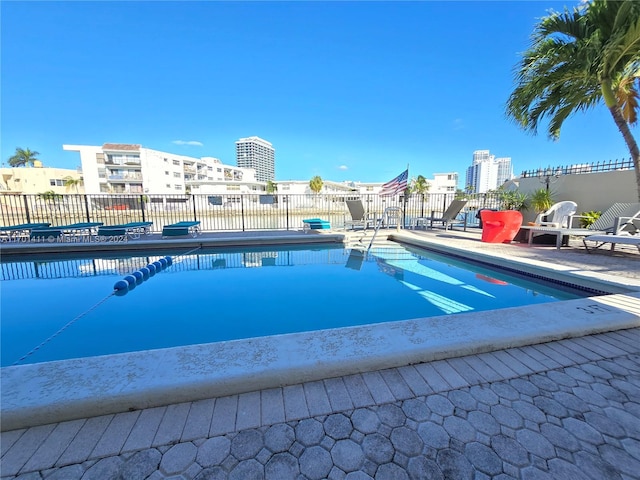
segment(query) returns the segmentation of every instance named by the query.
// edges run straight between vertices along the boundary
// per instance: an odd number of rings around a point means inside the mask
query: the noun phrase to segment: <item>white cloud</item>
[[[340,170],[348,170],[348,166],[345,165],[341,165],[337,168]]]
[[[171,143],[178,145],[198,146],[203,146],[203,143],[198,141],[189,141],[179,140],[175,140]]]
[[[460,118],[456,118],[453,122],[453,129],[454,131],[461,130],[465,128],[463,120]]]

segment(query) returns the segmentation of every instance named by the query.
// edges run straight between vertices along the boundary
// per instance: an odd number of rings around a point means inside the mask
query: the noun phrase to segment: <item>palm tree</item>
[[[42,199],[48,206],[51,212],[58,207],[57,203],[60,198],[62,198],[62,195],[58,194],[52,190],[50,190],[38,194],[38,197]]]
[[[269,179],[266,183],[266,193],[271,194],[275,193],[277,190],[277,184],[274,182],[270,180]]]
[[[81,178],[74,179],[73,177],[69,176],[68,176],[63,179],[64,181],[64,185],[65,187],[68,192],[70,188],[74,187],[77,194],[78,192],[78,187],[82,185],[83,185],[83,179]]]
[[[412,191],[419,194],[423,195],[429,191],[430,186],[425,177],[419,174],[412,183]]]
[[[407,197],[409,193],[415,193],[420,194],[420,198],[421,202],[420,207],[420,216],[424,216],[424,205],[425,195],[428,191],[430,186],[425,177],[421,175],[416,176],[418,177],[411,179],[410,186],[407,190]]]
[[[322,189],[324,184],[323,181],[320,176],[315,176],[309,181],[309,186],[312,192],[316,194],[320,193]]]
[[[589,109],[603,101],[622,135],[634,162],[638,195],[640,201],[640,151],[629,127],[637,123],[640,70],[640,1],[624,1],[594,0],[571,10],[565,9],[563,13],[555,12],[541,19],[534,31],[531,48],[525,52],[516,72],[517,85],[507,101],[507,115],[519,123],[522,128],[536,134],[539,122],[545,117],[549,117],[548,134],[554,140],[559,138],[561,126],[572,113]]]
[[[11,167],[33,166],[35,161],[37,160],[37,155],[39,155],[39,152],[28,149],[24,149],[17,147],[14,155],[9,158],[8,162]]]

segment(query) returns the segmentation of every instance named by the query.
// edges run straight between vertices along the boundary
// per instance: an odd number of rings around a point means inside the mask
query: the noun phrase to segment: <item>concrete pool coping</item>
[[[153,234],[124,242],[96,242],[92,241],[43,243],[17,242],[0,243],[0,251],[4,257],[11,256],[21,256],[57,253],[124,253],[153,250],[154,251],[180,248],[242,246],[264,246],[303,245],[337,243],[343,244],[345,240],[345,234],[332,232],[321,232],[311,231],[307,233],[289,230],[290,231],[270,231],[234,232],[212,233],[206,232],[195,237],[163,239],[160,234]]]
[[[247,392],[333,377],[521,346],[579,336],[640,326],[640,282],[628,279],[618,280],[618,286],[628,292],[572,300],[548,304],[396,322],[217,343],[2,368],[2,431],[87,417]],[[549,271],[554,277],[560,273],[575,281],[584,281],[612,289],[617,279],[554,267]],[[417,236],[405,232],[390,236],[404,243],[420,243]],[[532,262],[509,262],[540,271]],[[425,246],[439,249],[431,242],[425,241]],[[300,314],[312,315],[311,311]]]

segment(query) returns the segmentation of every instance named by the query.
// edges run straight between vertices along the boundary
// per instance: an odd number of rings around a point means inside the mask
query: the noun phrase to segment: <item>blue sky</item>
[[[213,156],[235,166],[235,140],[255,134],[271,142],[276,150],[276,180],[306,180],[317,174],[326,180],[386,182],[410,165],[410,177],[458,171],[461,187],[474,150],[488,149],[498,157],[511,157],[516,175],[527,169],[630,157],[623,140],[604,106],[570,117],[556,143],[548,140],[543,129],[536,137],[522,131],[504,115],[504,105],[513,87],[513,72],[520,53],[527,48],[534,23],[550,10],[577,5],[577,1],[539,1],[301,2],[1,2],[1,160],[5,164],[18,146],[38,151],[45,166],[75,168],[81,164],[78,153],[62,151],[62,144],[138,143],[145,147],[194,157]]]

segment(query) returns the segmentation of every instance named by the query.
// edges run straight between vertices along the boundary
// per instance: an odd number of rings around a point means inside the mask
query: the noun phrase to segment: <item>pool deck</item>
[[[321,337],[291,335],[255,349],[227,344],[227,351],[188,350],[189,356],[172,351],[146,362],[148,377],[130,369],[126,362],[108,365],[114,384],[105,386],[134,399],[140,388],[164,392],[179,373],[170,369],[181,362],[195,371],[230,368],[216,363],[224,356],[234,355],[245,373],[232,372],[210,396],[212,378],[205,375],[185,385],[197,399],[95,415],[81,415],[83,407],[96,408],[90,401],[71,404],[75,419],[50,423],[45,420],[61,413],[45,407],[68,384],[83,380],[79,393],[106,388],[98,376],[100,362],[74,370],[58,371],[43,388],[51,398],[36,398],[23,391],[23,403],[33,426],[2,431],[1,446],[1,479],[122,479],[315,478],[348,479],[456,478],[556,478],[631,479],[640,477],[640,253],[628,248],[586,254],[580,242],[557,251],[554,246],[481,244],[477,232],[435,231],[399,233],[407,239],[456,248],[485,260],[497,257],[514,265],[549,266],[567,282],[628,286],[629,293],[560,302],[554,309],[525,307],[476,317],[457,315],[455,327],[440,320],[401,322],[394,328],[372,327],[350,329]],[[273,233],[253,232],[243,237],[257,238],[294,237],[319,238],[326,234]],[[348,232],[347,245],[367,245],[371,233]],[[3,424],[27,417],[2,402]],[[38,373],[38,367],[20,366],[14,383],[35,381],[26,372]],[[239,234],[206,234],[206,240],[235,242]],[[7,375],[4,368],[2,395],[6,400]],[[303,362],[292,370],[292,359]],[[166,396],[178,395],[182,387]]]

